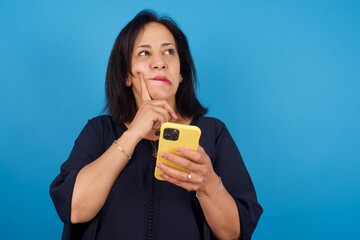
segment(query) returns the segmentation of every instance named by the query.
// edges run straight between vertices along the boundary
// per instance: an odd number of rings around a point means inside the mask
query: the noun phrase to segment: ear
[[[183,78],[181,74],[180,75],[180,80],[179,81],[180,83],[183,82]]]
[[[125,84],[125,86],[130,87],[132,86],[132,79],[130,76],[126,79]]]

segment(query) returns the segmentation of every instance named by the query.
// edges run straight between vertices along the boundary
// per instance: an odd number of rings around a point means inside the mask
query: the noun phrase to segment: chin
[[[154,95],[150,97],[154,100],[168,100],[169,98],[164,96]]]
[[[150,95],[153,100],[170,100],[170,99],[175,96],[173,96],[166,94],[156,93],[158,94],[152,94]]]
[[[167,100],[175,96],[176,95],[168,91],[168,89],[164,90],[166,89],[156,89],[155,91],[151,91],[151,93],[149,90],[149,94],[152,99],[157,100]]]

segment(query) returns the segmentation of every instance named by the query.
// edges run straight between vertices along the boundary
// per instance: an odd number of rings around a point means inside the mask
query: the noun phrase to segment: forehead
[[[147,44],[166,43],[171,43],[175,45],[175,40],[171,32],[163,25],[159,23],[155,22],[151,22],[151,23],[146,24],[143,29],[136,38],[135,45]]]

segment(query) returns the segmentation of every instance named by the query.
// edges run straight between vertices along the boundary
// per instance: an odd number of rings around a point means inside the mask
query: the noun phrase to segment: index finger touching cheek
[[[141,99],[143,102],[152,100],[152,98],[150,97],[144,77],[142,73],[139,73],[140,89]]]

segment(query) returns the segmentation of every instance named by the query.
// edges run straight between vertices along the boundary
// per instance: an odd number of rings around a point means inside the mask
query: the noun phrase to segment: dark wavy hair
[[[176,42],[176,46],[180,61],[180,70],[183,80],[179,87],[175,96],[177,111],[183,117],[195,117],[203,115],[207,113],[207,108],[203,107],[197,98],[194,87],[197,83],[196,69],[191,55],[187,39],[185,35],[171,18],[167,17],[159,17],[155,12],[148,10],[143,10],[136,15],[122,30],[118,36],[115,42],[109,59],[107,71],[105,88],[106,92],[106,104],[105,109],[117,122],[131,122],[137,111],[135,99],[131,87],[126,87],[125,82],[131,74],[131,59],[135,41],[139,33],[143,30],[145,25],[152,22],[160,23],[166,27],[172,34]]]

